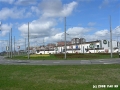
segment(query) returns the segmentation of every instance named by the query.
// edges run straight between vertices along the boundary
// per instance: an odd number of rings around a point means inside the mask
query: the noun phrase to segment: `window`
[[[109,46],[109,40],[108,42],[108,48]]]
[[[119,46],[119,42],[117,42],[117,48]]]
[[[99,48],[99,45],[97,45],[97,48]]]

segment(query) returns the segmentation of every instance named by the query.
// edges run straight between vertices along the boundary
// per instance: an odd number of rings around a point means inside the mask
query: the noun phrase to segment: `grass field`
[[[68,60],[71,59],[76,60],[80,60],[87,59],[85,60],[96,59],[106,59],[111,58],[110,55],[110,53],[97,53],[93,54],[68,54],[66,55]],[[35,55],[30,55],[30,59],[35,60],[60,60],[64,59],[64,54],[54,54],[48,55],[50,54],[44,55],[45,54],[41,55],[37,55],[33,54]],[[20,61],[20,59],[24,60],[28,59],[27,56],[28,55],[23,55],[19,56],[13,56],[13,59],[19,59]],[[113,53],[113,58],[119,58],[119,57],[117,53]]]
[[[0,90],[120,90],[120,65],[115,65],[92,65],[66,66],[34,66],[30,65],[26,66],[18,65],[19,66],[13,65],[0,65]],[[119,87],[110,89],[108,88],[102,89],[93,89],[93,85],[119,85]]]

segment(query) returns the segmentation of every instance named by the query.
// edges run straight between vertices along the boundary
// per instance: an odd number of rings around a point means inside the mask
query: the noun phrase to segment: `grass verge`
[[[73,60],[81,60],[85,59],[83,60],[97,59],[110,59],[111,57],[110,58],[110,53],[97,53],[93,54],[67,54],[66,57],[67,55],[67,60],[70,60],[68,59]],[[52,54],[50,55],[30,55],[30,59],[33,60],[60,60],[64,59],[64,54]],[[27,60],[27,58],[28,60],[27,55],[22,55],[20,56],[13,56],[13,59],[18,59],[21,60],[19,59],[23,60]],[[113,53],[113,58],[119,58],[118,54],[117,53]]]
[[[0,90],[94,90],[93,87],[93,85],[119,85],[119,87],[117,88],[110,88],[112,89],[107,88],[95,89],[96,90],[120,90],[120,65],[113,64],[115,65],[92,65],[68,66],[34,66],[30,65],[26,66],[17,65],[19,66],[13,65],[0,65]]]

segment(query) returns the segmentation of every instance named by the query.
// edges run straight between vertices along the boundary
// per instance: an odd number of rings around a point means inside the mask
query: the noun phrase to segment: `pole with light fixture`
[[[12,27],[11,29],[11,59],[12,57]]]
[[[29,21],[28,24],[28,60],[30,58],[29,53]]]
[[[65,42],[64,41],[65,49],[64,47],[65,51],[65,57],[64,57],[66,60],[66,17],[64,18],[64,22],[65,26],[64,24],[64,30]]]
[[[110,17],[110,36],[111,48],[111,59],[112,57],[112,34],[111,23],[111,15]]]
[[[2,24],[0,20],[0,22],[0,32],[1,30],[1,26]]]

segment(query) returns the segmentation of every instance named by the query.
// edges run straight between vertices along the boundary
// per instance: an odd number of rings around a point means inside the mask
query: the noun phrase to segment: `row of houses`
[[[85,42],[87,41],[83,38],[78,39],[80,38],[74,38],[70,41],[66,41],[66,53],[110,53],[111,51],[111,45],[109,40],[100,40]],[[64,53],[65,51],[65,45],[64,41],[60,41],[60,42],[55,43],[57,44],[49,44],[45,46],[33,47],[33,49],[31,49],[31,52],[38,54],[49,54],[60,53]],[[112,52],[115,53],[119,52],[120,43],[116,41],[112,41]]]

